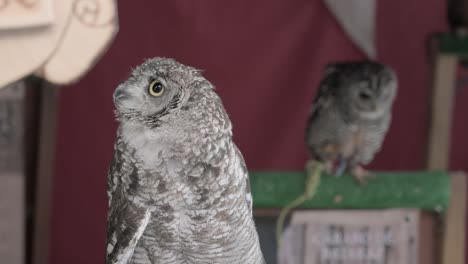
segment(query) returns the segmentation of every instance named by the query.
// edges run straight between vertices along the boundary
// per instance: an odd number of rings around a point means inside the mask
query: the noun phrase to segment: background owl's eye
[[[154,81],[152,81],[149,87],[149,93],[153,96],[160,96],[162,95],[164,91],[164,87],[162,83],[156,80]]]
[[[366,100],[370,99],[371,96],[367,93],[361,92],[360,94],[359,92],[359,97],[364,100]]]

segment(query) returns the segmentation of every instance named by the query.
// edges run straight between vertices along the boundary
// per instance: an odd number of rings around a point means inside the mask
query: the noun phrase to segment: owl
[[[361,166],[371,163],[374,156],[380,149],[391,122],[391,109],[397,92],[397,77],[392,69],[378,62],[365,61],[328,64],[313,104],[306,126],[306,144],[313,159],[323,162],[328,173],[339,175],[346,171],[356,178],[360,183],[364,183],[366,177],[372,175]]]
[[[232,126],[214,86],[202,76],[201,71],[168,58],[153,58],[134,69],[128,79],[118,86],[113,95],[116,117],[120,123],[114,148],[115,152],[109,170],[107,187],[108,191],[107,264],[206,263],[264,263],[252,212],[252,202],[249,179],[245,161],[232,139]]]

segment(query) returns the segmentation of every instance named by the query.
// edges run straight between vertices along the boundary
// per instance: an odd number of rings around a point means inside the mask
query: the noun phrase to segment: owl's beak
[[[118,87],[115,91],[113,95],[113,99],[114,103],[118,103],[118,102],[128,98],[129,96],[129,95],[122,87]]]

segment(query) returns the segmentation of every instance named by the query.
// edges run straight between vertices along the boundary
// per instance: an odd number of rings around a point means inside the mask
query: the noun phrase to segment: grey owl
[[[180,263],[264,263],[252,214],[252,200],[247,169],[242,155],[232,140],[232,126],[220,99],[214,91],[214,86],[201,75],[201,71],[167,58],[152,58],[133,70],[130,77],[115,89],[114,98],[117,118],[120,122],[115,145],[115,153],[108,174],[108,199],[109,205],[107,235],[107,263],[131,264]]]
[[[346,170],[357,179],[360,183],[364,183],[365,177],[372,175],[361,166],[371,162],[374,156],[380,149],[391,122],[391,109],[397,90],[397,80],[396,75],[392,69],[378,62],[365,61],[329,64],[326,68],[325,75],[321,82],[319,89],[312,106],[306,128],[306,143],[313,159],[323,162],[328,173],[341,175]],[[338,163],[337,170],[333,172],[334,163]]]

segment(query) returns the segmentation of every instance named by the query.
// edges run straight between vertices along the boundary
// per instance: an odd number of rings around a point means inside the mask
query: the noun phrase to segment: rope
[[[305,189],[304,193],[297,198],[281,210],[277,223],[276,228],[277,248],[280,248],[283,229],[285,219],[287,215],[293,208],[297,207],[306,201],[314,197],[318,188],[320,184],[320,177],[324,167],[322,163],[313,160],[309,160],[306,165],[306,172],[307,176],[305,185]]]

